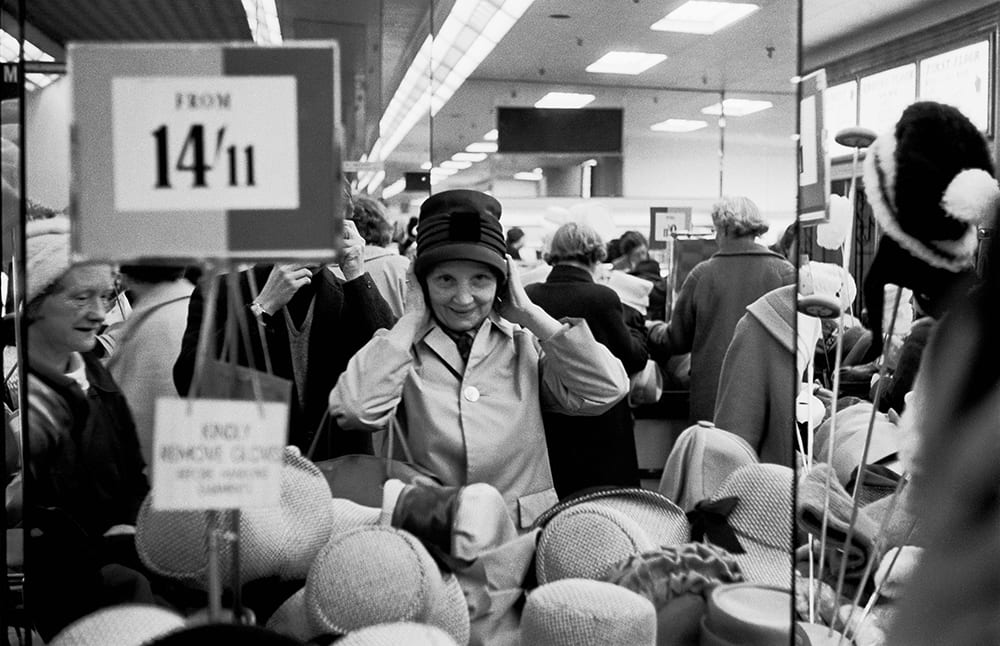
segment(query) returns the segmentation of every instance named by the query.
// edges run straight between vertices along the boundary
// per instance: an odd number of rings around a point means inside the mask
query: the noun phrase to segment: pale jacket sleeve
[[[405,315],[391,330],[382,329],[376,332],[371,340],[353,356],[331,392],[329,398],[330,413],[340,428],[355,430],[378,431],[386,428],[401,399],[405,380],[413,363],[412,348],[415,329],[420,320],[412,315]]]
[[[562,328],[550,338],[541,342],[541,354],[539,362],[542,408],[546,410],[574,415],[587,416],[598,415],[606,411],[627,395],[629,380],[621,361],[612,354],[608,348],[596,340],[586,322],[581,319],[565,319]]]

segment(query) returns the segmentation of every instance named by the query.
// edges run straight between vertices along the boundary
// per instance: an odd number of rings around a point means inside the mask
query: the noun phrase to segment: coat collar
[[[759,244],[751,240],[733,240],[726,243],[724,248],[716,252],[713,256],[761,255],[770,255],[778,258],[782,258],[782,256]]]
[[[580,267],[569,265],[556,265],[551,271],[546,279],[545,283],[591,283],[595,282],[592,272]]]

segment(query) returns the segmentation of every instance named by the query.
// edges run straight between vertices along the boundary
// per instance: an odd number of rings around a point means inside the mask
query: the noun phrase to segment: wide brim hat
[[[609,568],[630,555],[664,546],[685,543],[690,540],[690,525],[683,511],[667,498],[653,491],[629,488],[621,488],[587,492],[561,502],[544,513],[534,525],[542,528],[536,555],[536,576],[542,584],[566,578],[601,579]]]
[[[50,642],[50,646],[107,646],[110,636],[117,646],[141,646],[174,631],[182,629],[185,625],[184,617],[176,613],[156,606],[141,604],[126,604],[99,610],[76,621],[65,628]]]
[[[833,452],[829,455],[829,442],[832,423],[832,418],[825,421],[816,430],[814,444],[814,456],[817,461],[831,464],[841,485],[847,486],[860,465],[873,405],[867,402],[861,402],[837,411]],[[885,414],[876,411],[869,447],[866,464],[874,464],[898,454],[906,432],[890,421]]]
[[[582,579],[565,579],[540,586],[528,595],[521,621],[521,646],[654,646],[656,642],[656,613],[652,603],[643,597],[620,586],[605,582]]]
[[[273,576],[286,580],[304,579],[313,560],[328,540],[340,517],[335,517],[328,486],[320,470],[293,447],[286,447],[281,473],[281,492],[279,506],[243,509],[240,515],[241,582],[246,582]],[[143,563],[156,574],[182,582],[197,589],[207,589],[207,556],[204,548],[209,515],[203,511],[157,511],[151,506],[156,492],[152,490],[140,508],[136,525],[136,549]],[[220,560],[223,580],[228,581],[233,545],[228,541],[220,541]],[[221,528],[230,528],[234,523],[233,511],[219,512]]]
[[[746,581],[788,589],[792,586],[793,568],[792,547],[795,509],[793,504],[794,472],[790,467],[774,464],[753,464],[739,468],[726,479],[711,498],[711,503],[736,497],[737,503],[728,517],[728,522],[744,552],[734,554]]]
[[[752,583],[738,583],[717,586],[710,594],[702,626],[702,646],[771,646],[791,643],[792,624],[791,620],[793,599],[790,590]]]
[[[462,646],[468,643],[470,631],[469,616],[463,592],[454,575],[442,572],[423,544],[408,532],[387,526],[359,527],[332,537],[317,557],[307,576],[304,597],[305,612],[313,635],[346,634],[364,627],[386,623],[411,621],[439,626]]]
[[[756,451],[740,436],[716,427],[711,422],[700,422],[683,431],[678,437],[667,459],[658,489],[660,493],[676,503],[683,511],[690,511],[699,502],[711,496],[732,472],[742,466],[759,462]]]
[[[500,203],[493,197],[479,191],[460,189],[438,193],[425,200],[421,206],[417,232],[417,252],[413,264],[414,274],[422,282],[432,267],[442,262],[457,260],[481,262],[497,272],[500,277],[506,276],[506,240],[499,220],[502,210]]]

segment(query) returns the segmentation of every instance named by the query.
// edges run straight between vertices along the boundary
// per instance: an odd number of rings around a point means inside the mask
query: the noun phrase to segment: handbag
[[[630,376],[630,382],[628,400],[631,407],[654,404],[658,403],[663,393],[663,379],[658,366],[654,360],[648,358],[646,364],[642,370]]]
[[[409,485],[418,479],[425,479],[438,485],[443,484],[431,471],[415,463],[395,413],[390,418],[386,436],[384,456],[353,454],[316,462],[327,481],[333,498],[344,498],[364,506],[380,508],[382,504],[382,491],[384,483],[390,479],[397,479]],[[324,414],[306,457],[311,459],[329,419],[329,411]],[[394,444],[397,440],[406,460],[393,459]]]

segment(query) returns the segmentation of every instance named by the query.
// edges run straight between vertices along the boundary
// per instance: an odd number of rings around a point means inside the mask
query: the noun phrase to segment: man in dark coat
[[[288,442],[306,452],[313,440],[327,407],[328,395],[353,354],[365,344],[379,328],[390,328],[396,321],[370,276],[364,270],[364,241],[348,220],[345,224],[344,245],[340,266],[346,280],[338,279],[328,268],[297,265],[258,265],[238,275],[240,294],[237,306],[245,317],[253,351],[253,365],[259,370],[265,370],[265,341],[272,370],[275,375],[292,381]],[[174,366],[174,381],[180,395],[185,396],[191,386],[205,303],[204,289],[200,285],[191,298],[181,352]],[[312,458],[318,460],[354,453],[371,453],[371,433],[338,430],[332,427],[325,433]],[[214,327],[216,357],[221,354],[226,325],[228,288],[225,280],[220,280]],[[245,348],[240,342],[237,360],[241,366],[251,365]],[[254,299],[250,276],[255,286],[263,286]],[[258,319],[265,331],[265,340],[260,339]]]
[[[642,370],[646,363],[645,331],[641,315],[636,312],[637,322],[633,328],[626,325],[623,306],[618,296],[612,289],[594,282],[593,271],[605,257],[605,247],[596,232],[584,225],[569,222],[554,233],[547,260],[553,267],[545,282],[529,285],[525,288],[531,300],[556,319],[572,317],[586,320],[596,340],[606,346],[622,363],[627,373],[632,374]],[[606,412],[596,417],[580,417],[542,411],[554,484],[560,499],[587,487],[610,485],[639,487],[639,479],[634,437],[634,421],[627,400],[623,399]]]

